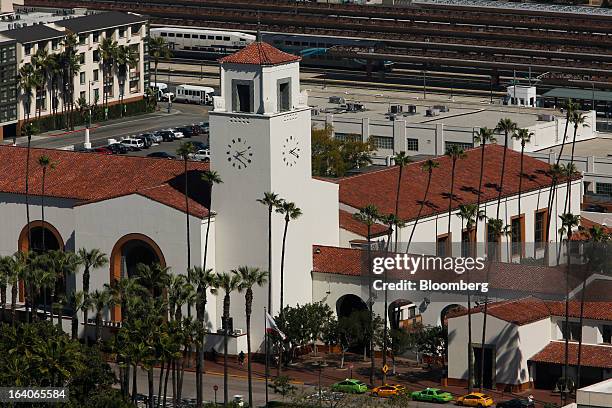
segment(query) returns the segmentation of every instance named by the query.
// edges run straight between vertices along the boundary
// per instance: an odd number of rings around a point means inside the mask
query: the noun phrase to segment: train
[[[215,59],[238,51],[257,39],[254,35],[237,32],[205,29],[174,27],[158,27],[149,29],[151,37],[161,37],[165,39],[174,56],[180,57],[210,59]]]
[[[150,28],[150,36],[155,37],[161,37],[166,40],[175,57],[180,57],[212,60],[236,52],[256,40],[256,36],[242,32],[213,30],[204,28],[165,27]],[[263,33],[261,39],[279,49],[302,57],[302,65],[306,66],[343,69],[362,70],[368,69],[368,61],[360,59],[343,58],[330,55],[327,51],[331,48],[336,46],[351,47],[349,46],[376,48],[382,45],[380,41],[373,40],[276,33]],[[369,68],[373,71],[391,71],[394,62],[388,61],[371,61]]]

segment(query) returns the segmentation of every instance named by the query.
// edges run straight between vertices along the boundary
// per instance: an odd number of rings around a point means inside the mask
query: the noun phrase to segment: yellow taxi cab
[[[396,396],[402,394],[406,392],[406,388],[402,385],[398,384],[392,385],[387,384],[385,385],[373,388],[371,392],[372,396],[381,397],[389,397]]]
[[[483,408],[491,406],[494,404],[493,398],[490,396],[482,393],[474,392],[457,398],[457,405],[469,406],[472,407]]]

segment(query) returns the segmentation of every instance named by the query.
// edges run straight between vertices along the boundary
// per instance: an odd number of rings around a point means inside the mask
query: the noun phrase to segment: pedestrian
[[[242,350],[239,354],[238,359],[239,364],[242,368],[244,365],[245,359],[245,355],[243,351]]]

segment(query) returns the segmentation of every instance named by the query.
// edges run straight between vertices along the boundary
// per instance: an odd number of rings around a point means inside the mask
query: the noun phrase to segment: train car
[[[253,35],[237,32],[192,28],[172,27],[159,27],[150,29],[151,37],[161,37],[166,40],[174,56],[181,57],[208,59],[215,59],[238,51],[247,45],[255,41],[256,37]]]
[[[372,48],[376,48],[381,45],[380,41],[320,36],[285,34],[263,34],[263,40],[286,52],[302,56],[302,65],[309,66],[359,70],[367,70],[367,61],[360,59],[344,58],[331,55],[326,52],[334,46],[354,46]],[[391,71],[394,62],[388,61],[371,61],[371,67],[373,71]]]

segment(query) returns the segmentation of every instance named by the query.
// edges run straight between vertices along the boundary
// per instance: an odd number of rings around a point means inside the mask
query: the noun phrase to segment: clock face
[[[293,167],[297,162],[301,154],[301,150],[300,145],[298,140],[292,136],[288,136],[283,143],[282,153],[282,157],[284,164],[288,167]]]
[[[252,162],[253,156],[252,148],[247,142],[244,138],[235,138],[228,143],[226,153],[228,162],[232,164],[233,167],[239,170],[247,168]]]

